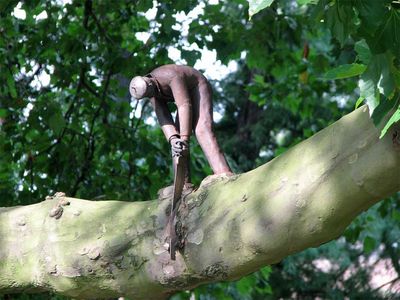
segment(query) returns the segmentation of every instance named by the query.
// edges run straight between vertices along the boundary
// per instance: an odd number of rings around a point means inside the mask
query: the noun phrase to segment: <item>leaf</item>
[[[10,0],[2,0],[4,1],[0,1],[0,11],[5,15],[7,13],[12,11],[12,10],[16,5],[16,1]]]
[[[268,7],[272,4],[274,0],[248,0],[249,4],[249,17],[251,20],[251,17],[263,9]]]
[[[385,54],[380,54],[378,55],[373,55],[369,64],[365,72],[361,76],[360,81],[359,79],[360,96],[365,98],[370,110],[371,115],[375,108],[379,105],[380,99],[380,92],[388,98],[392,97],[395,87],[395,83],[393,75],[391,71],[391,67],[393,63],[389,55]]]
[[[396,104],[397,101],[389,100],[385,98],[383,98],[383,99],[375,109],[371,116],[375,125],[378,126],[379,126],[381,122],[384,118],[393,108]]]
[[[380,96],[378,92],[377,93],[376,85],[373,80],[370,76],[362,76],[359,81],[360,97],[364,98],[369,108],[370,114],[372,114],[375,109],[379,104],[379,100]]]
[[[319,0],[297,0],[297,3],[300,5],[315,4],[315,5],[317,4]]]
[[[357,109],[365,99],[364,97],[360,96],[356,102],[355,107],[355,109]]]
[[[255,83],[256,83],[260,86],[267,89],[268,85],[264,80],[264,76],[258,75],[260,74],[256,74],[253,79]]]
[[[400,104],[397,109],[390,119],[388,121],[384,127],[381,132],[380,138],[382,138],[387,132],[390,127],[397,122],[400,121]]]
[[[357,52],[358,56],[358,57],[362,63],[367,64],[370,62],[371,56],[371,52],[368,45],[365,40],[362,40],[355,43],[355,51]]]
[[[379,25],[385,20],[387,19],[386,15],[387,11],[386,4],[384,0],[374,1],[376,0],[356,0],[354,2],[355,6],[359,13],[360,18],[362,23],[361,29],[366,32],[370,34],[374,34]]]
[[[396,221],[400,222],[400,212],[396,210],[393,210],[392,213],[392,218]]]
[[[236,287],[239,293],[239,294],[246,295],[251,294],[251,292],[253,288],[256,284],[256,280],[253,274],[248,276],[244,277],[238,281],[236,283]]]
[[[36,129],[30,129],[25,135],[25,139],[29,142],[34,142],[37,137],[40,136],[40,132]]]
[[[324,78],[329,80],[338,79],[342,79],[357,76],[361,74],[366,70],[366,66],[362,64],[358,64],[354,63],[352,64],[348,64],[342,65],[330,70],[325,74]]]
[[[56,113],[50,117],[49,122],[49,126],[53,131],[56,135],[59,135],[65,126],[66,123],[61,113]]]
[[[400,46],[400,13],[394,9],[391,9],[388,17],[383,18],[387,22],[382,23],[375,34],[371,38],[372,49],[377,53],[382,53],[389,49],[391,49],[397,53]]]
[[[0,118],[5,118],[7,115],[7,110],[5,109],[0,109]]]
[[[395,84],[398,88],[400,85],[400,70],[399,70],[395,68],[392,69],[392,70],[395,82]]]
[[[333,35],[340,43],[343,46],[346,40],[349,38],[350,34],[354,29],[353,21],[355,17],[355,13],[351,6],[351,2],[346,2],[348,1],[342,2],[336,1],[334,5],[330,6],[326,13],[326,22],[330,29]]]
[[[16,88],[15,86],[15,82],[13,77],[10,73],[8,77],[7,75],[7,82],[8,88],[10,92],[12,98],[16,98],[17,96]]]
[[[367,236],[364,240],[364,245],[363,243],[364,248],[364,252],[369,253],[373,250],[374,250],[376,243],[375,244],[375,239],[369,236]]]
[[[268,279],[269,278],[271,273],[272,273],[272,268],[269,266],[267,266],[262,268],[261,267],[260,271],[264,278],[264,279]]]
[[[201,53],[195,50],[190,51],[183,49],[181,49],[181,57],[187,61],[188,65],[192,65],[193,66],[196,62],[197,60],[201,58]]]

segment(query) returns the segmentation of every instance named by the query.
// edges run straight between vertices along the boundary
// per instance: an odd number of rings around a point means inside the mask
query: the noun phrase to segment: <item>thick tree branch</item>
[[[380,141],[378,131],[371,122],[367,108],[363,107],[352,113],[268,163],[252,171],[204,186],[186,197],[180,208],[176,229],[185,247],[177,254],[177,261],[171,261],[165,246],[167,239],[166,230],[170,201],[125,202],[109,201],[98,202],[60,197],[33,205],[0,209],[0,293],[27,291],[37,292],[50,290],[76,298],[109,298],[123,295],[138,299],[162,299],[179,290],[188,289],[206,282],[235,279],[252,272],[265,265],[275,263],[293,253],[322,244],[339,236],[350,222],[359,214],[378,201],[400,190],[399,170],[400,164],[400,149],[393,139],[394,134],[400,131],[399,123]]]

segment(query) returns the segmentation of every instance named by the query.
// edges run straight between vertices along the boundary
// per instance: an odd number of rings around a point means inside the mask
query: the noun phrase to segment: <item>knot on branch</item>
[[[49,216],[56,219],[62,218],[61,217],[63,213],[63,206],[66,206],[70,204],[70,202],[69,200],[65,198],[66,194],[62,192],[57,192],[52,196],[48,196],[47,195],[46,200],[55,200],[59,199],[59,200],[55,206],[56,207],[53,207],[49,213]]]

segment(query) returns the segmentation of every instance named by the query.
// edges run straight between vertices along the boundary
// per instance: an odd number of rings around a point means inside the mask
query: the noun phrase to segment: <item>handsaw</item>
[[[171,260],[175,260],[176,256],[175,255],[178,239],[175,229],[175,218],[179,202],[181,198],[182,193],[185,179],[185,157],[181,154],[173,157],[174,181],[174,185],[172,202],[171,209],[170,220],[169,225],[170,243],[169,247]]]

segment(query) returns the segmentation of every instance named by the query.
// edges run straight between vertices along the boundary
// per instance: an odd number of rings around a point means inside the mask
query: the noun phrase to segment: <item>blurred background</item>
[[[170,151],[147,100],[137,101],[129,97],[128,84],[133,76],[146,74],[158,66],[170,63],[191,65],[202,71],[213,85],[215,132],[231,166],[236,173],[245,172],[265,163],[353,110],[358,99],[364,100],[362,80],[374,71],[371,61],[379,55],[379,80],[393,75],[396,92],[400,83],[398,42],[400,29],[399,1],[358,0],[280,0],[249,18],[249,3],[243,0],[222,1],[180,0],[99,1],[46,0],[18,1],[2,0],[0,4],[0,207],[26,205],[42,201],[46,196],[62,190],[69,196],[95,200],[143,201],[156,198],[159,189],[172,183]],[[384,200],[356,219],[341,238],[314,249],[309,249],[235,282],[211,284],[175,295],[172,299],[400,299],[400,256],[399,247],[400,227],[399,196],[395,195],[390,199]],[[193,137],[191,158],[193,182],[197,184],[212,171]],[[19,294],[6,299],[65,299],[52,294],[35,295]],[[336,69],[340,65],[350,65],[351,71]],[[384,88],[381,96],[390,99]],[[360,76],[367,66],[369,74]]]

